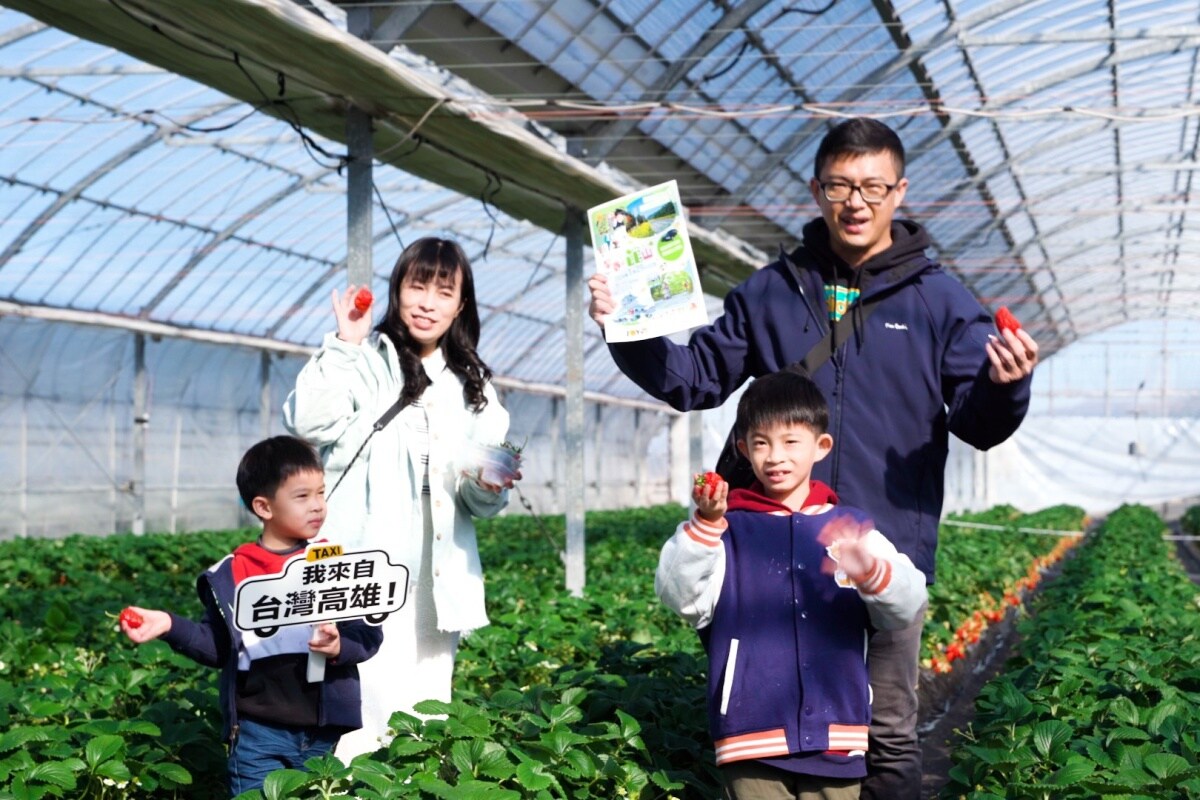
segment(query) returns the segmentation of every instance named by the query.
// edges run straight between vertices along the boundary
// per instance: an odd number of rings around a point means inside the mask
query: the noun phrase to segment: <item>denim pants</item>
[[[916,730],[918,719],[918,702],[917,691],[920,645],[922,637],[926,608],[922,608],[917,618],[909,627],[895,631],[877,631],[869,638],[868,667],[872,695],[872,717],[867,755],[867,777],[862,781],[861,794],[862,800],[918,800],[921,794],[922,776],[921,752]]]
[[[306,760],[331,752],[338,740],[340,734],[327,728],[283,725],[243,718],[239,720],[237,734],[230,747],[228,762],[228,774],[231,797],[253,789],[261,789],[268,773],[281,768],[302,769]]]

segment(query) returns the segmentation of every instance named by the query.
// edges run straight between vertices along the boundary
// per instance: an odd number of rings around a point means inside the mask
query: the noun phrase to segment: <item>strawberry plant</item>
[[[970,646],[976,643],[988,624],[999,622],[1026,594],[1037,586],[1043,573],[1055,564],[1075,542],[1075,538],[1024,532],[1021,528],[1054,531],[1083,531],[1087,519],[1082,509],[1071,506],[1056,506],[1031,514],[1025,514],[1010,506],[998,506],[984,512],[950,515],[949,521],[1000,527],[995,529],[942,525],[939,531],[939,545],[936,557],[938,579],[929,589],[930,598],[921,650],[922,665],[939,672],[948,672],[953,661],[966,655]]]
[[[1180,519],[1180,526],[1181,530],[1184,534],[1193,536],[1200,535],[1200,505],[1195,505],[1188,508],[1184,513]]]
[[[697,634],[659,602],[652,589],[660,545],[687,514],[687,508],[672,506],[588,514],[588,587],[582,598],[564,592],[564,517],[506,516],[478,523],[491,624],[463,638],[456,664],[454,703],[421,707],[445,719],[393,718],[398,737],[389,747],[344,766],[332,758],[315,759],[302,771],[279,770],[254,797],[329,797],[342,792],[358,798],[477,797],[514,798],[717,798],[720,791],[704,710],[706,662]],[[202,612],[194,590],[195,576],[257,531],[245,530],[177,535],[74,537],[63,540],[24,540],[0,546],[4,590],[0,600],[0,797],[223,798],[224,759],[214,670],[205,670],[161,644],[133,647],[120,635],[114,618],[128,605],[168,608],[195,618]],[[1025,537],[946,529],[949,586],[959,579],[971,594],[963,601],[949,593],[931,603],[931,616],[958,621],[977,608],[980,587],[1003,587],[1027,574],[1031,561],[1053,544],[1053,537],[1035,536],[1021,549],[1014,545]],[[1001,508],[993,518],[1015,527],[1037,527],[1036,516]],[[1070,521],[1046,519],[1043,527],[1068,528]],[[1062,512],[1079,526],[1080,514]]]
[[[1196,797],[1200,791],[1200,668],[1200,619],[1196,612],[1196,591],[1162,539],[1162,521],[1146,507],[1125,506],[1115,512],[1034,602],[1036,614],[1019,625],[1019,648],[1002,675],[985,686],[976,701],[978,716],[962,737],[950,775],[952,797],[992,798]]]

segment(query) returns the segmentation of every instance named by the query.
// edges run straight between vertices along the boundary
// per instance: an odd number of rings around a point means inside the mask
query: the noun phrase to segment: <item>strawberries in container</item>
[[[520,470],[523,447],[505,441],[498,445],[478,447],[476,457],[480,470],[480,480],[486,483],[499,486],[517,478]]]

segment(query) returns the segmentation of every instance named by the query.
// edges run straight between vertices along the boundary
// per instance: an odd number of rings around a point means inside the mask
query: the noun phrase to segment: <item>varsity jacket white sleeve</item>
[[[725,550],[721,542],[721,536],[728,526],[724,516],[717,522],[707,522],[694,513],[692,518],[680,524],[673,535],[662,548],[655,578],[655,590],[661,601],[697,629],[703,628],[711,622],[723,584],[725,572]]]
[[[927,591],[924,573],[917,569],[908,556],[898,552],[894,545],[879,531],[873,529],[866,534],[866,549],[876,560],[875,568],[865,579],[856,585],[856,589],[866,605],[872,623],[877,629],[892,630],[902,629],[912,623],[927,600]]]

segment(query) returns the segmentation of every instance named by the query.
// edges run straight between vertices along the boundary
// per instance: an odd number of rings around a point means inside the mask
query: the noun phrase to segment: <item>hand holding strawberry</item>
[[[692,496],[697,508],[697,514],[703,519],[710,522],[717,522],[723,517],[728,507],[728,499],[729,485],[718,473],[710,471],[703,473],[699,473],[694,476],[694,484]]]
[[[371,333],[372,319],[369,311],[374,300],[368,288],[349,285],[341,296],[335,288],[332,292],[332,303],[336,321],[338,338],[354,345],[360,344]],[[365,310],[359,306],[365,300]]]
[[[1001,332],[1008,331],[1015,331],[1021,329],[1021,324],[1006,306],[1001,306],[997,311],[995,317],[996,326]]]
[[[170,631],[172,624],[170,615],[164,611],[143,608],[135,606],[128,606],[121,611],[117,618],[120,630],[132,641],[137,644],[141,644],[157,638]]]
[[[373,302],[373,295],[369,288],[362,286],[354,296],[354,308],[361,314],[366,314],[369,310]]]
[[[990,335],[985,348],[990,362],[989,377],[994,383],[1003,385],[1021,380],[1031,374],[1038,361],[1038,345],[1006,306],[1002,306],[996,311],[995,322],[999,335]]]

